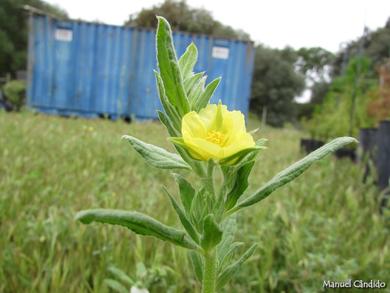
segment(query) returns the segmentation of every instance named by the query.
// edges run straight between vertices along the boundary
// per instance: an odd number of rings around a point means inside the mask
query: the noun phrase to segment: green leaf
[[[161,122],[166,128],[167,129],[170,136],[175,136],[179,135],[179,134],[175,128],[172,124],[171,120],[169,118],[166,113],[159,111],[157,111],[157,112],[159,119]]]
[[[217,247],[217,258],[219,266],[219,271],[223,270],[225,263],[229,262],[234,252],[237,247],[241,246],[242,243],[234,242],[234,240],[237,228],[237,221],[235,215],[226,219],[221,225],[222,230],[224,233],[221,241]]]
[[[187,147],[185,143],[184,142],[183,137],[170,137],[167,139],[175,145],[177,145],[181,147],[185,148]]]
[[[254,158],[256,155],[260,150],[265,148],[266,147],[259,146],[255,146],[245,149],[244,149],[228,157],[221,160],[220,159],[220,164],[223,165],[236,165],[240,163],[243,159],[249,157],[247,156],[251,154]]]
[[[193,69],[196,63],[198,57],[198,53],[196,45],[192,42],[187,48],[183,55],[180,57],[179,62],[179,66],[184,80],[185,79],[189,77],[190,77],[193,72]]]
[[[246,164],[255,159],[260,150],[265,149],[266,149],[265,144],[267,141],[267,139],[260,139],[258,140],[257,140],[254,147],[248,148],[234,154],[220,161],[220,165],[221,164],[223,169],[234,167],[239,168]]]
[[[221,257],[219,264],[222,272],[226,266],[232,259],[235,253],[239,247],[243,246],[245,244],[242,242],[233,242],[226,248],[228,249],[223,252],[225,252]]]
[[[126,139],[141,156],[151,165],[158,168],[165,169],[191,169],[191,167],[179,156],[177,154],[171,153],[162,148],[143,142],[132,136],[125,135],[121,139]]]
[[[228,194],[226,198],[225,206],[225,210],[228,210],[234,207],[240,197],[248,187],[248,178],[254,165],[255,161],[251,161],[239,168],[234,177],[235,178],[233,187]]]
[[[198,234],[195,230],[191,223],[188,219],[185,212],[179,205],[173,196],[171,196],[171,195],[165,187],[164,190],[166,194],[167,194],[170,200],[172,205],[178,216],[183,226],[193,240],[197,243],[199,243],[199,238]]]
[[[135,282],[123,271],[118,268],[114,266],[109,266],[108,269],[109,272],[123,283],[130,287],[130,286],[134,285]]]
[[[157,87],[161,103],[172,125],[175,129],[175,130],[180,131],[181,127],[181,119],[179,115],[174,107],[169,101],[166,95],[162,79],[161,78],[161,74],[156,71],[154,71],[156,80]]]
[[[174,47],[173,45],[172,34],[170,26],[166,19],[160,16],[157,16],[158,20],[158,24],[156,36],[157,54],[157,60],[166,95],[172,105],[176,106],[180,115],[182,116],[187,113],[190,109],[186,94],[184,89],[182,76],[179,67]]]
[[[175,178],[176,181],[179,187],[179,190],[181,201],[186,212],[189,216],[190,213],[192,202],[195,195],[195,191],[194,189],[191,185],[184,177],[179,174],[174,174]]]
[[[174,144],[174,145],[182,148],[183,149],[187,150],[187,147],[185,143],[184,142],[183,137],[169,137],[168,140]],[[197,154],[199,158],[200,157],[202,156],[198,154],[195,151],[191,150],[191,153],[186,152],[188,153],[188,154],[191,158],[199,163],[202,163],[202,161],[199,161],[197,158],[196,160],[192,154]]]
[[[204,74],[204,72],[199,72],[184,80],[184,87],[186,91],[187,95],[189,94],[191,89],[195,86],[203,76]]]
[[[203,227],[203,218],[208,214],[211,209],[210,206],[211,204],[205,188],[201,188],[201,189],[197,191],[192,202],[191,207],[190,213],[191,215],[191,221],[196,227],[198,231],[202,231]]]
[[[205,107],[206,107],[215,91],[219,84],[221,80],[221,78],[219,77],[215,79],[208,84],[202,94],[198,97],[194,103],[194,105],[192,108],[196,111],[198,111]]]
[[[201,240],[201,246],[207,251],[215,247],[221,241],[223,232],[220,229],[214,219],[214,214],[210,214],[204,219],[203,224],[203,234]]]
[[[166,95],[162,79],[160,73],[155,70],[154,71],[156,82],[156,84],[160,100],[164,110],[167,112],[168,112],[172,105],[169,101]]]
[[[205,172],[204,168],[202,164],[204,162],[194,159],[189,153],[182,137],[169,137],[168,140],[173,143],[175,147],[182,157],[192,168],[195,173],[201,177],[205,177]]]
[[[104,283],[111,289],[116,292],[123,293],[128,293],[129,291],[129,289],[124,286],[119,282],[113,279],[104,279]]]
[[[221,290],[226,283],[238,272],[241,266],[254,252],[257,246],[257,244],[253,244],[237,261],[229,266],[225,269],[224,269],[222,273],[218,275],[217,286],[216,284],[217,291]]]
[[[313,152],[308,155],[304,158],[290,166],[276,175],[262,187],[253,194],[241,202],[234,208],[230,211],[235,211],[242,208],[252,205],[264,199],[265,198],[278,188],[288,183],[300,175],[306,170],[315,162],[321,159],[330,153],[333,152],[342,147],[353,142],[357,142],[357,140],[351,137],[341,137],[337,138]]]
[[[267,148],[265,145],[268,140],[263,138],[262,139],[258,139],[256,142],[256,150],[250,151],[247,153],[238,158],[234,165],[234,167],[239,169],[240,168],[250,162],[256,159],[257,156],[260,150],[263,150]]]
[[[196,249],[197,245],[189,238],[187,236],[185,232],[163,224],[151,217],[140,213],[120,210],[106,209],[93,209],[82,211],[77,213],[76,218],[84,224],[89,224],[92,222],[97,222],[123,226],[131,230],[137,234],[149,236],[153,236],[165,241],[168,241],[179,246],[191,249]]]
[[[204,92],[204,86],[206,81],[206,77],[202,77],[192,88],[189,92],[188,94],[188,98],[190,105],[190,106],[193,111],[194,107],[193,106],[194,104]]]
[[[201,256],[198,252],[192,250],[188,252],[188,255],[190,259],[196,276],[199,282],[201,282],[203,279],[203,273],[204,267],[203,262]]]

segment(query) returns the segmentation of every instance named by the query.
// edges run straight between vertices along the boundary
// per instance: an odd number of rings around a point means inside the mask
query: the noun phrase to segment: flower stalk
[[[202,285],[202,293],[214,293],[215,291],[216,284],[217,262],[215,249],[211,251],[204,254],[204,275]]]

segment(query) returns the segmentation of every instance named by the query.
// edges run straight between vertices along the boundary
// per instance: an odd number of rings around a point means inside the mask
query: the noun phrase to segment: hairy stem
[[[214,167],[214,163],[215,162],[209,161],[207,165],[207,170],[206,177],[202,180],[204,180],[204,184],[207,190],[211,193],[213,197],[215,196],[214,183],[214,173],[213,175]]]
[[[214,248],[212,251],[206,252],[206,253],[203,258],[204,258],[204,270],[202,284],[202,293],[214,293],[215,291],[216,279],[216,253]]]

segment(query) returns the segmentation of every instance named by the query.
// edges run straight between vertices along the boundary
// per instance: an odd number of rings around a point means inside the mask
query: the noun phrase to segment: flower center
[[[208,140],[208,141],[221,146],[224,144],[225,140],[225,135],[222,133],[221,132],[212,130],[207,133],[206,140]]]

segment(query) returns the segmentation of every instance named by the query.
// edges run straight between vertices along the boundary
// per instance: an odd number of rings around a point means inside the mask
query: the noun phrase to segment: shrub
[[[365,57],[351,59],[344,74],[334,79],[324,100],[321,104],[317,105],[312,118],[305,123],[306,128],[314,138],[328,139],[330,137],[349,135],[357,135],[360,127],[372,127],[376,124],[373,118],[367,114],[367,108],[370,102],[376,99],[376,91],[378,87],[378,81],[372,76],[371,67],[371,61]]]
[[[13,105],[16,110],[20,110],[20,109],[23,105],[25,101],[26,86],[26,82],[22,80],[13,80],[8,82],[4,85],[4,86],[3,90],[6,97],[9,102]]]

